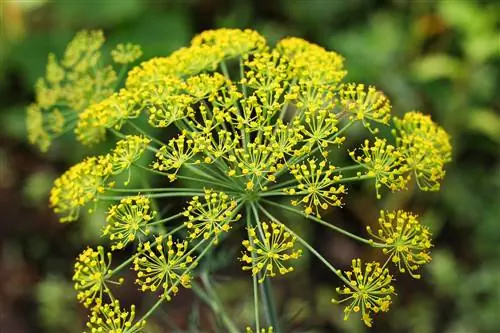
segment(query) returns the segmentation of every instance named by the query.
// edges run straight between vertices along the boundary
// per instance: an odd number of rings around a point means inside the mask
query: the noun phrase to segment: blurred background
[[[455,151],[440,193],[421,193],[413,188],[401,195],[387,195],[378,202],[371,188],[360,188],[351,192],[345,209],[325,213],[325,219],[361,232],[382,207],[402,207],[418,212],[434,234],[433,262],[423,270],[423,279],[414,281],[407,276],[397,276],[398,296],[390,312],[376,317],[372,332],[451,333],[500,333],[500,1],[448,0],[439,1],[371,0],[283,0],[279,1],[219,0],[180,1],[138,0],[108,0],[14,1],[2,0],[0,7],[1,22],[0,53],[0,332],[5,333],[50,332],[80,332],[87,315],[76,302],[71,282],[73,259],[86,245],[99,243],[98,231],[104,221],[102,210],[72,225],[61,225],[46,205],[52,181],[70,165],[89,153],[69,139],[58,141],[46,155],[27,143],[25,128],[25,106],[34,100],[33,86],[36,79],[44,74],[48,52],[62,53],[65,46],[79,29],[104,29],[110,49],[120,41],[142,44],[145,59],[165,55],[188,43],[193,35],[206,29],[221,27],[254,28],[272,43],[285,36],[299,36],[346,56],[347,80],[376,85],[391,98],[396,115],[415,109],[428,113],[451,134]],[[328,303],[339,281],[313,259],[303,261],[297,277],[283,279],[276,291],[280,314],[289,332],[364,332],[363,324],[355,318],[346,322],[342,321],[342,309]],[[213,332],[212,326],[203,323],[203,312],[185,291],[150,324],[151,332]],[[339,267],[347,266],[353,256],[374,257],[370,250],[335,235],[326,234],[309,223],[301,223],[310,242]],[[215,284],[225,303],[245,312],[247,300],[233,296],[244,294],[248,279],[226,279],[223,274]]]

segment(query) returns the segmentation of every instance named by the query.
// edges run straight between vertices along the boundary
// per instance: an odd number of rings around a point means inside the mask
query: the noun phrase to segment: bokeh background
[[[73,259],[86,244],[96,244],[103,219],[102,211],[85,217],[79,223],[60,225],[47,206],[51,182],[70,165],[90,153],[67,138],[59,142],[46,154],[41,154],[27,143],[24,121],[25,106],[33,100],[33,84],[44,72],[48,52],[60,54],[78,29],[103,28],[110,48],[120,42],[128,41],[141,44],[145,55],[143,59],[164,55],[186,44],[195,33],[215,27],[251,27],[265,35],[272,43],[284,36],[299,36],[345,55],[349,80],[376,85],[391,98],[396,114],[415,109],[428,113],[453,136],[454,156],[440,193],[421,193],[413,188],[401,195],[388,195],[376,202],[372,188],[361,188],[350,193],[350,201],[344,209],[327,213],[324,218],[360,232],[381,207],[403,207],[418,212],[434,234],[433,262],[423,270],[423,279],[415,281],[405,275],[397,277],[398,296],[390,312],[377,317],[373,332],[450,333],[500,333],[500,1],[446,0],[441,1],[369,0],[289,0],[273,1],[225,0],[174,1],[144,0],[107,0],[19,1],[1,0],[0,5],[1,25],[0,54],[0,332],[5,333],[50,332],[80,332],[85,320],[85,311],[76,303],[71,281]],[[342,309],[328,303],[338,281],[317,262],[311,259],[303,262],[296,277],[282,280],[277,291],[280,315],[290,332],[364,332],[364,328],[360,320],[342,321]],[[204,309],[186,292],[152,321],[151,332],[213,332]],[[301,225],[309,240],[333,262],[342,267],[354,256],[374,257],[370,250],[333,235],[326,235],[309,222]],[[222,272],[215,281],[225,303],[244,313],[248,300],[241,296],[247,285],[239,279],[228,279]]]

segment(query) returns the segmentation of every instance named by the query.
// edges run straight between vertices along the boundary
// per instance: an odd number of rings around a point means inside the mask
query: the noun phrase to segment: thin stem
[[[334,267],[306,241],[297,234],[287,226],[279,221],[279,220],[272,215],[259,204],[259,207],[264,213],[266,215],[272,220],[283,225],[286,230],[296,237],[298,241],[321,261],[326,266],[336,275],[344,282],[349,285],[350,283],[342,274],[340,270],[339,270]]]
[[[276,333],[280,332],[279,322],[277,317],[277,313],[271,288],[270,284],[269,279],[264,279],[263,283],[260,284],[261,288],[261,292],[264,300],[265,312],[269,325],[272,326]],[[255,219],[255,223],[257,226],[262,239],[264,239],[264,233],[259,222],[259,217],[258,210],[255,204],[252,202],[250,205],[254,215]]]
[[[178,197],[186,196],[184,197],[196,196],[200,196],[205,194],[202,192],[196,192],[192,191],[194,192],[172,192],[162,193],[148,194],[149,199],[150,198],[160,198],[173,197],[180,196]],[[129,196],[99,196],[99,199],[111,201],[121,200],[122,199],[127,197]]]
[[[293,212],[302,216],[307,219],[310,219],[331,229],[347,236],[358,241],[373,247],[385,247],[384,244],[377,243],[372,240],[366,239],[351,233],[341,228],[334,225],[328,223],[322,220],[311,215],[307,215],[301,211],[288,206],[284,205],[271,201],[267,200],[262,200],[270,205]],[[261,210],[267,215],[270,214],[265,208],[261,206]]]
[[[205,183],[213,184],[214,185],[231,190],[232,190],[235,188],[230,186],[230,185],[215,181],[205,179],[194,177],[193,177],[178,175],[177,178],[186,180],[190,180],[195,181],[202,184]]]
[[[258,289],[257,274],[252,273],[253,287],[254,309],[255,322],[256,326],[256,331],[260,333],[260,327],[259,308]],[[247,204],[246,209],[246,217],[247,230],[250,230],[251,226],[252,226],[251,221],[250,207]],[[255,261],[255,256],[253,252],[251,252],[252,260],[252,265],[254,265]],[[249,236],[248,238],[250,242],[252,247],[254,246],[253,242],[252,237]]]
[[[150,223],[148,223],[148,226],[152,226],[160,224],[176,219],[176,218],[184,216],[184,212],[183,212],[176,214],[166,218],[161,219],[157,221]]]
[[[212,308],[214,312],[215,312],[220,316],[222,320],[229,332],[234,333],[238,333],[239,331],[234,323],[223,307],[219,297],[212,285],[208,276],[205,272],[201,274],[201,279],[207,291],[206,297],[210,300],[210,304],[209,304]]]
[[[134,121],[128,120],[127,123],[128,124],[144,136],[150,139],[156,143],[161,146],[165,146],[167,145],[158,139],[152,136],[148,133],[133,122]]]
[[[173,188],[143,188],[131,189],[127,189],[119,188],[121,189],[115,188],[106,188],[106,191],[115,192],[121,192],[126,193],[130,192],[134,193],[145,192],[181,192],[197,190],[198,189],[188,188],[177,188],[171,187]]]

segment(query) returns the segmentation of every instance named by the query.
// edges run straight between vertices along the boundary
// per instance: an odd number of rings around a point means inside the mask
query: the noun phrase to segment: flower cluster
[[[273,222],[270,223],[262,222],[259,230],[252,228],[248,228],[248,240],[244,240],[242,243],[247,252],[244,253],[240,260],[244,263],[243,270],[251,270],[253,275],[260,274],[259,282],[262,283],[267,276],[272,277],[276,276],[276,271],[283,275],[293,271],[293,266],[285,266],[284,262],[294,259],[298,259],[302,255],[302,250],[295,248],[296,238],[287,231],[284,225]]]
[[[416,216],[410,213],[399,210],[394,212],[381,211],[378,223],[380,227],[375,234],[369,226],[367,229],[368,233],[376,240],[381,242],[387,246],[383,248],[383,253],[388,255],[392,262],[398,266],[400,272],[408,272],[413,278],[420,278],[419,274],[413,272],[421,266],[430,262],[431,258],[428,250],[432,247],[431,240],[431,234],[428,228],[419,223]]]
[[[112,281],[108,279],[108,275],[110,275],[111,253],[104,254],[104,247],[98,246],[97,251],[91,248],[88,248],[79,255],[75,264],[73,278],[75,290],[78,292],[77,297],[79,301],[86,307],[96,306],[99,307],[102,303],[104,294],[110,295],[110,291],[108,287],[109,283],[121,284],[123,281],[122,277],[117,281]]]
[[[106,218],[107,225],[103,228],[103,236],[107,236],[113,243],[111,247],[112,250],[118,249],[119,250],[126,246],[130,242],[132,242],[136,239],[138,235],[149,236],[151,229],[148,224],[148,223],[153,220],[157,213],[151,210],[151,201],[148,197],[142,196],[134,196],[122,199],[118,205],[114,205],[110,207]]]
[[[31,143],[36,144],[43,151],[47,151],[54,139],[75,128],[80,114],[88,107],[111,95],[116,87],[119,79],[116,72],[110,64],[103,64],[101,49],[105,40],[102,31],[83,31],[78,33],[68,45],[61,60],[58,60],[55,54],[49,54],[45,77],[38,79],[35,86],[36,102],[28,107],[27,114],[27,122],[28,138]],[[119,45],[111,53],[116,63],[125,64],[138,59],[142,53],[139,46],[130,44],[125,46]]]
[[[391,116],[391,104],[386,96],[374,87],[342,81],[346,74],[343,56],[299,38],[290,37],[280,40],[275,47],[268,46],[264,37],[252,30],[221,29],[207,31],[193,38],[189,46],[180,49],[167,56],[150,59],[132,68],[127,74],[124,86],[119,86],[111,68],[98,65],[103,37],[96,32],[77,35],[60,65],[51,55],[47,76],[37,88],[37,103],[28,108],[29,139],[45,149],[56,134],[73,128],[78,142],[87,146],[113,138],[119,139],[107,154],[88,158],[72,167],[55,181],[50,198],[51,205],[64,222],[76,220],[82,207],[104,204],[109,207],[102,235],[110,241],[111,250],[133,249],[132,256],[112,270],[105,258],[91,250],[78,260],[77,289],[89,305],[109,292],[108,281],[119,270],[129,266],[135,273],[139,291],[161,294],[158,303],[135,324],[128,312],[117,318],[120,308],[116,304],[99,305],[92,316],[92,329],[134,331],[161,303],[180,292],[180,286],[193,289],[203,300],[208,295],[197,284],[195,278],[205,265],[197,265],[202,260],[210,260],[212,250],[240,237],[245,227],[248,237],[242,240],[241,267],[252,275],[256,313],[256,331],[260,332],[258,282],[263,283],[262,291],[269,290],[269,280],[295,271],[303,250],[308,250],[346,284],[337,290],[344,298],[333,302],[345,304],[345,318],[355,311],[369,327],[374,313],[388,311],[394,291],[387,263],[393,262],[400,271],[417,278],[416,269],[430,261],[431,234],[410,212],[382,212],[377,232],[367,229],[372,239],[357,236],[321,219],[321,215],[346,204],[345,196],[352,183],[366,181],[375,183],[377,198],[381,198],[384,187],[393,192],[407,190],[412,177],[423,191],[438,190],[445,173],[444,165],[452,159],[449,135],[428,116],[413,111],[400,118]],[[298,233],[283,214],[285,210],[380,250],[389,257],[386,264],[353,262],[351,270],[343,273],[335,268]],[[141,52],[136,46],[122,44],[111,53],[115,62],[126,65],[136,60]],[[363,131],[362,145],[349,151],[345,146],[354,147]],[[115,177],[127,172],[126,182],[117,182]],[[279,330],[278,323],[269,321],[265,326]],[[210,303],[215,312],[222,311],[219,304]],[[72,110],[70,124],[65,109]],[[188,204],[179,210],[178,201]],[[131,184],[148,184],[133,189]],[[115,321],[117,327],[104,326]]]
[[[178,242],[174,242],[170,235],[164,243],[163,236],[158,236],[155,241],[155,245],[149,242],[141,243],[139,247],[140,255],[134,259],[133,268],[137,273],[136,283],[140,286],[141,290],[155,292],[161,288],[163,297],[170,300],[171,294],[175,294],[179,291],[178,284],[186,288],[190,287],[191,276],[189,272],[191,266],[196,264],[193,257],[188,253],[188,241]]]
[[[216,192],[212,190],[204,190],[203,202],[199,196],[195,196],[189,203],[189,205],[184,212],[184,216],[188,218],[185,224],[188,230],[190,239],[195,239],[201,236],[205,239],[212,237],[216,237],[215,242],[221,232],[228,232],[233,224],[241,218],[241,214],[235,214],[235,209],[237,205],[236,201],[230,199],[228,195],[222,192]]]
[[[345,315],[344,319],[348,318],[351,312],[360,313],[363,321],[367,326],[372,327],[372,313],[387,312],[391,303],[391,295],[394,295],[394,287],[391,285],[393,278],[389,273],[389,269],[381,267],[379,263],[374,262],[363,265],[360,259],[352,259],[352,269],[344,272],[342,279],[347,284],[341,288],[337,288],[337,292],[345,297],[340,300],[332,299],[332,302],[337,304],[346,302],[349,303],[344,310]]]
[[[440,189],[440,181],[444,178],[445,174],[444,165],[451,161],[451,146],[448,134],[440,127],[433,122],[430,117],[417,112],[407,112],[402,119],[394,118],[396,138],[399,148],[403,155],[407,166],[414,173],[418,186],[424,191],[436,191]]]
[[[142,333],[145,325],[145,320],[135,321],[135,307],[133,304],[128,312],[126,309],[121,308],[119,301],[115,300],[114,302],[105,304],[102,306],[95,309],[92,313],[86,325],[90,333],[106,332],[111,333]]]

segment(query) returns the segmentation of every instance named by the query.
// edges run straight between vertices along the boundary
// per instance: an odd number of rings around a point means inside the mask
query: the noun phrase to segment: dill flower
[[[437,190],[445,173],[444,168],[452,156],[448,134],[427,116],[413,111],[390,122],[391,104],[386,96],[374,87],[342,82],[347,73],[342,56],[299,38],[284,38],[274,47],[266,45],[264,37],[252,30],[220,29],[207,31],[193,38],[191,44],[168,55],[146,60],[128,71],[123,89],[115,91],[120,84],[113,69],[100,63],[102,34],[80,34],[61,61],[50,55],[47,74],[37,85],[37,101],[28,108],[29,139],[46,149],[55,137],[73,129],[79,142],[87,146],[106,140],[108,132],[118,138],[117,145],[102,156],[90,157],[72,167],[55,181],[50,198],[51,205],[63,222],[76,220],[82,207],[103,203],[109,208],[103,232],[114,251],[136,243],[136,252],[111,271],[106,260],[94,265],[107,282],[120,270],[131,264],[140,290],[162,295],[146,317],[183,287],[189,288],[199,271],[193,268],[202,260],[210,260],[212,248],[225,246],[221,239],[241,236],[240,230],[246,223],[248,236],[242,242],[244,249],[240,259],[244,270],[252,274],[257,331],[260,327],[259,302],[269,303],[270,278],[292,272],[303,249],[307,250],[346,284],[337,290],[344,298],[333,303],[346,303],[345,319],[353,312],[360,312],[362,319],[369,327],[373,313],[388,311],[394,291],[390,269],[377,263],[362,264],[360,259],[353,260],[352,269],[343,273],[334,267],[298,233],[291,229],[287,213],[302,217],[363,244],[381,249],[400,270],[417,277],[416,268],[429,261],[430,234],[411,214],[398,211],[382,213],[378,232],[368,231],[373,239],[365,239],[320,218],[322,213],[344,205],[343,198],[353,182],[374,182],[378,199],[383,186],[394,192],[405,190],[412,174],[422,190]],[[112,57],[126,69],[140,53],[138,47],[123,44],[112,52]],[[378,136],[379,128],[393,129],[394,142]],[[184,210],[169,204],[167,197],[189,203]],[[350,151],[353,135],[366,139],[360,147]],[[116,183],[116,176],[127,171],[129,176],[125,183]],[[100,279],[94,278],[97,292],[107,292]],[[272,318],[265,326],[279,330],[278,321]],[[193,284],[193,291],[206,298],[204,291]],[[147,150],[155,154],[152,160],[142,158]],[[258,282],[266,297],[259,301]],[[364,125],[354,132],[350,129],[357,124]],[[96,325],[95,330],[112,329]],[[133,165],[138,172],[130,172]]]
[[[104,192],[106,185],[106,179],[111,173],[111,166],[108,156],[91,157],[73,166],[61,176],[55,180],[54,185],[50,193],[50,204],[54,209],[55,212],[61,216],[60,222],[69,222],[78,219],[80,208],[90,202],[97,201],[100,194]]]
[[[324,48],[296,37],[285,38],[278,42],[276,48],[285,58],[289,59],[292,73],[300,81],[305,82],[309,81],[318,86],[333,85],[341,81],[347,73],[343,68],[343,64],[344,58],[335,52],[325,50]]]
[[[45,76],[37,80],[35,85],[36,103],[28,109],[26,120],[28,132],[28,137],[31,143],[37,145],[40,150],[44,151],[48,150],[53,140],[65,133],[71,131],[75,128],[79,114],[85,110],[88,106],[101,101],[113,93],[118,78],[115,71],[112,67],[101,62],[101,48],[104,43],[104,37],[102,31],[80,31],[68,45],[61,60],[57,59],[56,55],[49,53]],[[53,120],[56,116],[58,126],[53,127]]]
[[[293,259],[297,259],[302,255],[302,250],[295,248],[296,238],[287,231],[285,229],[284,225],[273,222],[268,223],[260,222],[261,230],[257,230],[257,228],[248,228],[248,233],[249,239],[241,242],[246,251],[240,259],[244,263],[243,270],[251,270],[253,275],[262,274],[258,281],[262,283],[267,276],[272,277],[276,276],[276,271],[283,275],[293,271],[293,266],[286,265],[285,262]]]
[[[369,86],[367,92],[363,84],[358,84],[350,83],[348,84],[342,85],[339,91],[339,98],[341,104],[349,115],[351,119],[361,120],[366,127],[370,129],[371,128],[368,120],[387,124],[390,118],[391,106],[386,96],[381,92],[376,90],[374,86]]]
[[[302,200],[292,200],[291,204],[295,206],[301,203],[306,204],[305,213],[309,215],[314,212],[320,218],[319,208],[325,210],[331,206],[342,206],[341,195],[346,193],[346,189],[344,185],[340,185],[336,187],[334,185],[340,181],[342,177],[339,174],[335,175],[335,166],[327,166],[327,161],[322,161],[318,163],[315,159],[311,159],[304,163],[290,166],[290,171],[299,184],[294,188],[287,189],[286,192],[290,195],[302,195]]]
[[[356,149],[348,153],[352,159],[366,170],[366,175],[375,178],[375,185],[377,196],[380,199],[379,189],[384,185],[394,192],[404,190],[409,179],[405,174],[407,170],[402,154],[396,147],[387,143],[385,139],[376,138],[372,144],[366,139],[360,150],[361,155],[356,155]]]
[[[115,49],[111,51],[111,55],[115,63],[124,64],[132,63],[138,59],[142,56],[142,51],[140,46],[135,44],[128,43],[126,44],[118,44]]]
[[[114,205],[109,208],[106,218],[107,225],[103,228],[103,235],[108,237],[113,243],[111,247],[112,250],[124,248],[129,242],[133,242],[139,233],[147,237],[151,231],[148,223],[153,220],[157,213],[151,209],[151,201],[148,197],[142,196],[133,196],[122,199],[118,205]]]
[[[440,181],[444,178],[445,174],[444,165],[451,161],[451,147],[449,135],[439,126],[431,120],[430,116],[424,115],[418,112],[407,112],[402,119],[394,118],[394,122],[396,127],[395,134],[399,149],[404,154],[405,162],[409,169],[413,171],[419,188],[424,191],[437,191],[440,187]]]
[[[85,109],[79,114],[74,131],[77,140],[84,145],[91,145],[103,141],[106,134],[106,130],[111,129],[119,130],[128,119],[133,119],[138,117],[141,111],[141,107],[137,103],[137,96],[133,93],[125,89],[121,89],[120,91],[97,103],[91,105]]]
[[[431,234],[428,228],[420,224],[415,215],[401,210],[391,212],[381,211],[378,221],[379,228],[375,234],[368,225],[367,229],[368,233],[376,240],[381,242],[387,246],[382,249],[383,253],[389,255],[389,259],[398,267],[400,272],[407,272],[414,278],[420,278],[420,274],[414,272],[421,266],[430,262],[431,258],[428,250],[432,247],[431,238]]]
[[[108,294],[112,298],[111,293],[108,287],[108,283],[119,284],[123,283],[123,278],[121,278],[117,281],[110,281],[107,277],[110,272],[111,258],[111,253],[105,253],[103,246],[97,247],[97,251],[91,248],[87,248],[78,256],[74,266],[74,273],[73,278],[74,284],[74,288],[77,292],[77,299],[87,308],[92,306],[96,307],[100,307],[102,303],[104,294]]]
[[[90,333],[104,332],[111,333],[137,333],[144,332],[143,329],[146,323],[145,320],[134,321],[135,317],[135,307],[133,304],[128,311],[127,309],[121,308],[119,301],[115,299],[115,301],[98,306],[92,312],[86,325]]]
[[[195,147],[194,141],[184,134],[170,140],[167,145],[162,146],[158,152],[154,155],[158,158],[152,165],[153,169],[161,171],[169,171],[168,176],[171,182],[176,179],[178,170],[184,165],[188,163],[198,151],[197,147]],[[199,164],[199,160],[196,160],[191,163]]]
[[[347,320],[349,316],[353,311],[356,313],[360,312],[362,320],[368,328],[372,326],[372,313],[387,312],[391,303],[391,297],[394,293],[394,288],[391,284],[393,279],[387,268],[381,267],[379,263],[374,262],[363,265],[360,259],[352,259],[352,269],[343,273],[343,280],[346,284],[345,286],[336,290],[339,294],[345,296],[340,300],[332,299],[332,303],[339,304],[346,302],[349,303],[344,310],[344,320]]]
[[[165,298],[168,300],[179,291],[178,284],[181,284],[185,288],[191,288],[191,275],[190,270],[196,263],[188,251],[188,241],[174,242],[172,236],[168,236],[166,242],[163,242],[163,236],[158,236],[155,241],[155,245],[148,241],[139,245],[138,251],[140,255],[134,259],[133,268],[137,273],[136,283],[140,286],[140,291],[148,291],[155,292],[159,289],[162,289],[161,297]]]
[[[216,192],[207,188],[201,201],[199,196],[195,196],[189,203],[189,205],[183,214],[188,220],[184,223],[188,229],[190,238],[195,239],[201,236],[205,239],[212,237],[218,237],[221,232],[228,232],[232,224],[241,218],[241,214],[235,215],[235,209],[237,205],[236,201],[230,199],[228,195],[222,192]]]
[[[229,58],[254,52],[266,48],[266,39],[255,31],[248,29],[243,30],[235,29],[218,29],[216,30],[207,30],[194,37],[191,42],[191,46],[208,45],[218,49],[222,52],[224,58]]]
[[[130,169],[131,165],[138,160],[142,155],[146,149],[151,140],[147,138],[142,136],[132,135],[128,135],[123,139],[117,142],[115,149],[111,153],[110,163],[112,164],[113,172],[115,174],[119,174],[126,170],[129,170],[129,176],[124,185],[128,185],[131,176]]]

